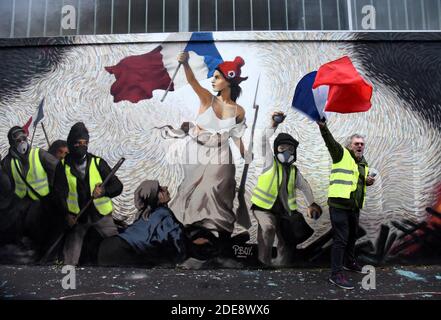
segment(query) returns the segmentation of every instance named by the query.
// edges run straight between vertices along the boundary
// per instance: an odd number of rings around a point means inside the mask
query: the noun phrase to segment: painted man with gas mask
[[[274,133],[278,126],[284,120],[285,116],[282,112],[277,112],[272,115],[271,127],[265,130],[261,140],[263,154],[265,158],[264,170],[259,177],[251,198],[253,214],[258,222],[258,257],[260,262],[267,266],[272,265],[272,248],[276,234],[278,239],[277,252],[277,259],[274,264],[282,266],[291,263],[291,254],[296,245],[304,241],[312,235],[313,231],[305,221],[301,213],[297,211],[296,189],[302,190],[308,205],[308,216],[317,220],[321,214],[321,208],[315,203],[312,191],[309,184],[294,164],[296,160],[296,152],[299,143],[290,135],[286,133],[280,133],[274,141],[274,155],[271,151],[269,139]]]
[[[11,194],[8,204],[9,208],[7,216],[8,222],[8,227],[2,224],[1,230],[15,236],[7,240],[8,242],[21,244],[28,249],[36,250],[36,259],[43,254],[51,239],[51,234],[55,233],[54,227],[56,220],[55,218],[56,214],[53,205],[52,188],[55,170],[58,160],[46,151],[39,148],[31,148],[28,141],[28,137],[24,129],[18,126],[13,126],[8,133],[8,139],[10,147],[7,155],[2,162],[4,172],[9,178]],[[2,230],[7,227],[8,230]]]
[[[83,122],[78,122],[72,126],[67,139],[69,152],[64,159],[60,161],[55,174],[54,188],[61,209],[68,223],[72,228],[67,233],[63,250],[64,264],[77,265],[80,258],[86,234],[92,226],[103,239],[119,233],[112,217],[113,207],[111,199],[121,194],[123,186],[118,177],[112,176],[104,188],[102,183],[110,173],[111,169],[105,160],[88,152],[89,138],[89,133]],[[94,199],[92,203],[77,221],[77,216],[92,197]]]

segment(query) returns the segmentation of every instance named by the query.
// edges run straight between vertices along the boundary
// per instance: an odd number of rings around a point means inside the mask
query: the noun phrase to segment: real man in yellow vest
[[[89,133],[83,122],[79,122],[72,126],[67,139],[69,154],[58,164],[55,176],[54,188],[61,207],[70,226],[75,226],[67,233],[63,251],[64,263],[70,265],[77,265],[80,258],[84,239],[88,230],[92,227],[104,238],[118,234],[117,228],[112,217],[113,209],[112,198],[121,194],[123,186],[119,179],[114,175],[104,188],[101,184],[112,170],[105,160],[88,152]],[[92,197],[94,201],[76,222],[77,216],[81,210]]]
[[[263,172],[259,177],[256,185],[253,190],[251,201],[252,205],[251,209],[258,223],[258,233],[257,237],[258,245],[258,260],[266,266],[272,266],[272,249],[276,234],[278,239],[277,252],[277,259],[274,264],[281,266],[289,264],[291,256],[290,254],[294,248],[290,248],[286,241],[281,231],[281,223],[286,220],[281,219],[282,215],[289,216],[295,214],[302,215],[297,210],[296,188],[301,190],[306,198],[308,206],[308,215],[315,218],[320,216],[321,210],[319,206],[315,204],[313,194],[309,184],[294,164],[296,160],[296,151],[298,143],[291,135],[284,133],[280,133],[274,141],[274,155],[271,150],[269,139],[274,133],[278,125],[285,118],[284,114],[280,112],[275,112],[272,117],[271,127],[264,130],[261,142],[261,151],[265,160]],[[274,121],[275,117],[280,117],[280,121]]]
[[[8,131],[8,139],[10,147],[7,156],[3,159],[2,164],[4,174],[8,176],[10,184],[9,209],[7,215],[7,226],[2,224],[1,230],[6,232],[3,228],[7,229],[15,234],[14,239],[10,238],[10,242],[21,243],[25,248],[35,250],[36,254],[35,258],[44,253],[50,241],[50,236],[54,231],[56,219],[56,212],[52,206],[53,202],[51,195],[53,179],[58,160],[46,151],[40,148],[31,148],[29,143],[27,134],[22,127],[14,126]]]
[[[364,157],[365,143],[363,136],[356,134],[349,137],[344,148],[334,139],[325,122],[319,121],[318,123],[321,133],[332,159],[332,163],[328,195],[328,202],[333,233],[333,241],[331,255],[331,274],[329,281],[338,286],[347,289],[354,289],[353,285],[346,277],[343,272],[343,269],[354,272],[362,273],[362,267],[357,263],[355,255],[355,246],[359,221],[359,215],[365,201],[366,191],[366,186],[372,185],[375,181],[374,177],[368,175],[368,165]]]

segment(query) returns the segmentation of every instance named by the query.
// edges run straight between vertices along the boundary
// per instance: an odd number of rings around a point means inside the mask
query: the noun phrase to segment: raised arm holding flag
[[[174,91],[178,88],[187,84],[182,74],[177,73],[180,69],[181,63],[176,64],[176,53],[183,51],[191,53],[192,66],[192,70],[197,80],[206,79],[212,77],[216,66],[223,62],[221,55],[217,49],[213,39],[213,34],[209,32],[200,32],[196,33],[192,33],[187,42],[181,43],[174,40],[173,35],[169,36],[162,44],[151,51],[145,54],[126,57],[114,66],[105,67],[106,71],[114,75],[116,80],[111,87],[110,93],[113,95],[115,103],[126,100],[135,103],[145,99],[151,99],[153,96],[153,91],[160,89],[165,90],[160,102],[163,102],[169,91]]]

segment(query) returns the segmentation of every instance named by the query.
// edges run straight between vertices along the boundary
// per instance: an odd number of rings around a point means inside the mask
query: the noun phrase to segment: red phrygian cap
[[[224,61],[223,63],[219,64],[217,68],[223,75],[227,80],[236,83],[234,84],[238,84],[243,81],[249,78],[247,77],[244,78],[240,77],[241,73],[241,68],[245,63],[242,57],[238,56],[233,60],[235,61]]]

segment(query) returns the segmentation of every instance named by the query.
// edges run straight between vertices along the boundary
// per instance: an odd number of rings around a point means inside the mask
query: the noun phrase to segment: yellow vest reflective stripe
[[[77,180],[75,176],[71,173],[71,167],[65,163],[64,159],[61,161],[65,168],[65,171],[68,184],[68,193],[67,200],[66,200],[69,212],[76,214],[80,213],[80,208],[78,202],[77,184]]]
[[[65,166],[65,170],[68,183],[69,190],[67,200],[67,204],[69,212],[76,214],[80,213],[80,209],[78,201],[77,184],[77,178],[71,173],[71,169],[69,165],[65,164],[64,160],[62,160],[63,165]],[[97,167],[101,159],[99,158],[92,158],[89,169],[89,185],[91,193],[92,194],[96,184],[101,184],[103,181]],[[102,215],[107,215],[113,211],[113,207],[111,199],[107,197],[103,197],[93,200],[94,205],[98,212]]]
[[[251,201],[255,205],[264,209],[271,209],[275,202],[277,198],[279,189],[282,181],[282,165],[274,160],[273,165],[271,168],[259,176],[257,184],[254,189],[252,194]],[[290,175],[288,179],[288,205],[291,210],[296,210],[297,208],[295,188],[296,170],[295,166],[291,166]]]
[[[47,174],[42,165],[39,155],[39,148],[32,148],[29,154],[29,169],[26,176],[26,180],[31,187],[42,197],[43,197],[49,194],[49,184]],[[21,171],[19,161],[16,159],[11,159],[11,168],[12,174],[15,184],[15,194],[20,198],[24,198],[28,194],[31,199],[35,200],[39,200],[38,196],[32,191],[28,188],[20,176],[16,168]]]
[[[94,189],[97,184],[101,184],[103,181],[97,167],[101,159],[99,158],[93,158],[89,170],[89,183],[91,192],[92,194]],[[93,200],[95,207],[101,215],[106,215],[113,211],[113,207],[111,199],[107,197],[103,197]]]
[[[16,166],[20,169],[20,166],[17,160],[12,158],[11,161],[11,170],[15,185],[15,193],[18,197],[22,199],[26,196],[27,192],[27,187],[18,173]]]
[[[359,174],[358,166],[348,150],[345,148],[342,149],[344,150],[342,159],[338,163],[332,164],[330,179],[330,183],[328,193],[328,197],[350,199],[351,193],[357,189]],[[361,206],[362,208],[364,203],[366,192],[366,183],[364,186],[364,193],[363,202]],[[368,165],[365,168],[365,181],[368,173]]]

